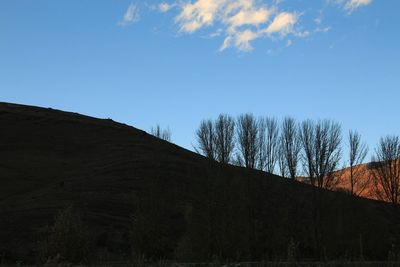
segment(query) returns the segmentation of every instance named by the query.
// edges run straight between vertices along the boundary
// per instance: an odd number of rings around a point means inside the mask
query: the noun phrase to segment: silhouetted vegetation
[[[162,129],[160,125],[156,125],[156,126],[151,128],[150,133],[154,136],[161,139],[166,141],[171,142],[171,136],[172,136],[171,132],[169,128],[165,129]]]
[[[221,114],[214,123],[215,137],[215,142],[216,158],[218,162],[223,163],[230,163],[232,159],[232,155],[234,150],[235,145],[234,140],[234,135],[235,123],[232,117],[225,114]]]
[[[278,160],[279,156],[278,154],[279,150],[279,128],[278,121],[274,118],[268,118],[264,118],[266,119],[261,118],[262,124],[261,122],[260,137],[261,141],[260,144],[260,148],[266,152],[259,153],[264,155],[265,159],[265,172],[274,173],[276,164]],[[264,160],[261,160],[259,166],[263,167],[262,163]],[[261,170],[264,170],[263,168]]]
[[[216,160],[216,140],[215,127],[211,119],[207,120],[203,120],[200,124],[200,126],[196,133],[197,140],[198,144],[198,148],[196,148],[196,152],[201,153],[207,157],[212,160]]]
[[[202,121],[199,128],[196,133],[197,143],[198,143],[196,151],[206,156],[211,159],[214,159],[221,163],[231,163],[235,145],[234,134],[235,126],[235,122],[232,117],[222,114],[214,121],[210,120],[212,119]]]
[[[301,138],[306,159],[304,163],[307,172],[307,176],[310,180],[312,185],[314,185],[320,188],[332,188],[334,181],[333,172],[337,170],[341,157],[341,128],[339,124],[328,120],[323,120],[316,123],[309,121],[303,122]]]
[[[280,126],[275,118],[262,118],[257,119],[251,114],[242,114],[237,117],[235,125],[233,118],[227,115],[220,115],[214,123],[211,119],[202,121],[196,133],[197,143],[196,151],[211,159],[224,163],[230,163],[252,169],[260,170],[278,174],[283,177],[294,179],[301,175],[305,175],[303,179],[311,184],[320,188],[335,189],[358,196],[370,185],[371,176],[362,165],[368,152],[366,144],[361,142],[361,135],[356,131],[350,131],[348,137],[348,159],[344,159],[342,153],[342,135],[340,123],[329,120],[320,120],[316,122],[312,120],[307,120],[297,123],[294,118],[287,117],[283,119]],[[396,192],[400,185],[397,181],[398,168],[393,159],[400,157],[395,150],[395,140],[386,139],[377,146],[377,155],[368,167],[370,171],[374,170],[376,193],[379,199],[386,200],[397,197]],[[336,188],[339,178],[343,178],[349,181],[349,188]],[[338,173],[342,159],[346,161],[349,172]],[[235,160],[231,160],[234,153],[236,156]],[[392,166],[388,168],[384,162]]]
[[[237,143],[238,147],[237,162],[238,164],[247,168],[255,169],[257,166],[257,160],[259,155],[258,151],[260,150],[258,137],[259,135],[259,126],[255,117],[251,114],[243,114],[238,117],[237,122]]]
[[[179,214],[174,213],[173,204],[165,201],[166,196],[162,189],[158,186],[154,184],[152,187],[152,191],[150,191],[145,194],[136,195],[133,200],[134,202],[134,211],[131,217],[131,223],[129,231],[129,238],[130,242],[132,259],[135,261],[142,259],[156,261],[162,259],[170,259],[175,257],[174,249],[178,241],[179,236],[177,226],[174,219],[179,219]],[[159,201],[160,199],[164,199],[164,201]]]
[[[388,136],[381,139],[377,148],[376,149],[374,158],[373,158],[376,163],[372,171],[372,173],[376,186],[376,192],[379,199],[385,200],[390,202],[394,204],[400,204],[400,138],[397,136]]]
[[[299,160],[301,149],[301,144],[299,136],[298,127],[295,120],[289,117],[287,117],[282,121],[280,142],[281,148],[280,153],[282,153],[283,160],[286,171],[283,173],[287,173],[291,179],[295,179],[297,177]]]
[[[361,135],[356,131],[350,131],[348,136],[349,156],[349,172],[348,179],[350,183],[350,194],[358,196],[363,192],[370,183],[370,179],[369,175],[366,176],[365,168],[364,170],[361,165],[363,163],[368,152],[368,146],[361,141]]]
[[[83,223],[80,216],[72,206],[69,206],[57,214],[54,220],[54,224],[50,226],[46,226],[42,231],[40,239],[37,246],[37,259],[39,263],[53,262],[86,263],[89,261],[90,254],[92,251],[92,241],[87,227]]]

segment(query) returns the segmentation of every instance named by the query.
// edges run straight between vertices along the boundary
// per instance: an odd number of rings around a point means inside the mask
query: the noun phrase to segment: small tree
[[[375,156],[373,157],[374,165],[371,172],[375,182],[376,188],[376,193],[378,198],[382,200],[389,201],[394,204],[400,204],[400,138],[397,136],[388,136],[384,138],[381,138],[378,146],[375,151]]]
[[[350,194],[358,196],[365,190],[369,183],[369,176],[366,176],[365,169],[361,166],[368,152],[368,148],[366,144],[361,141],[361,135],[356,131],[350,131],[348,136],[349,154],[349,170],[348,179],[350,183]]]
[[[156,126],[151,128],[150,133],[154,136],[158,138],[162,139],[169,142],[171,141],[171,132],[169,128],[165,129],[163,129],[157,124]]]

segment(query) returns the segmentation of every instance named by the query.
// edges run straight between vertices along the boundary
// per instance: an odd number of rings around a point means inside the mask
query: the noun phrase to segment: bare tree
[[[274,118],[268,118],[268,117],[264,120],[265,134],[265,142],[264,140],[265,146],[265,171],[270,173],[274,173],[276,162],[277,164],[278,158],[279,135],[279,128],[277,120]],[[260,132],[262,127],[264,126],[260,126]],[[260,145],[260,150],[262,147],[260,143]]]
[[[334,173],[341,159],[341,128],[339,124],[329,120],[321,120],[316,123],[311,120],[305,120],[300,125],[300,130],[299,139],[301,140],[303,168],[305,173],[309,177],[311,184],[320,188],[327,188],[331,187],[334,181]],[[321,196],[317,190],[313,190],[311,210],[313,215],[313,222],[315,242],[316,249],[319,250],[322,256],[321,244],[323,240],[322,213],[324,209],[321,202]]]
[[[196,152],[200,153],[209,158],[213,160],[217,159],[216,158],[216,157],[215,138],[216,140],[214,126],[212,120],[208,119],[210,120],[203,120],[200,125],[199,128],[196,132],[198,146],[199,147],[195,148]]]
[[[283,153],[284,160],[286,167],[288,173],[290,178],[294,179],[296,178],[300,151],[301,147],[301,143],[298,134],[298,128],[294,119],[287,116],[283,121],[282,125],[281,136],[281,153]]]
[[[315,129],[314,145],[315,147],[314,158],[313,171],[317,180],[317,186],[321,188],[329,188],[333,185],[334,181],[334,172],[337,168],[341,159],[341,127],[338,123],[328,120],[325,120],[316,122]]]
[[[310,180],[311,184],[319,187],[330,188],[333,184],[335,180],[334,173],[338,166],[341,158],[341,128],[339,124],[329,120],[321,120],[316,123],[310,120],[302,122],[300,129],[300,138],[302,146],[302,154],[304,170]]]
[[[369,179],[369,175],[366,175],[366,169],[361,165],[365,159],[368,152],[368,148],[366,144],[361,141],[361,135],[356,131],[349,131],[348,139],[349,151],[349,170],[348,179],[350,183],[350,193],[353,195],[359,196],[365,189],[368,185],[370,180]]]
[[[301,123],[300,128],[300,137],[302,148],[302,155],[301,153],[302,159],[304,172],[312,184],[315,185],[315,179],[316,181],[314,170],[315,143],[315,127],[314,122],[310,120],[306,120]]]
[[[162,129],[157,123],[156,127],[152,127],[150,131],[150,133],[154,136],[169,142],[171,141],[171,132],[169,128],[165,129]]]
[[[278,164],[279,170],[279,175],[287,179],[288,175],[286,160],[283,147],[284,147],[283,143],[283,139],[281,136],[278,138],[277,157]]]
[[[376,189],[377,197],[382,200],[389,201],[394,204],[400,204],[400,138],[397,136],[387,136],[386,138],[381,138],[378,146],[375,152],[375,156],[373,157],[374,165],[372,169],[372,175],[376,184]]]
[[[267,131],[266,120],[262,117],[261,116],[258,120],[257,124],[258,128],[257,141],[257,169],[264,171],[266,167],[267,157]]]
[[[217,119],[214,126],[215,136],[215,142],[216,158],[218,162],[225,163],[230,163],[232,155],[235,145],[234,139],[234,135],[235,123],[233,118],[225,114],[221,114]]]
[[[258,145],[257,146],[258,140],[258,125],[257,121],[252,114],[243,114],[238,117],[237,122],[237,134],[238,152],[239,150],[238,158],[238,162],[248,168],[255,169],[257,161]]]

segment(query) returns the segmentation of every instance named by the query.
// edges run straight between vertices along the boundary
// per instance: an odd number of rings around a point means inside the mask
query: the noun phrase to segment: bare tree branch
[[[245,114],[239,116],[237,120],[237,132],[238,152],[239,150],[238,158],[238,162],[243,164],[245,167],[254,169],[256,166],[258,154],[257,156],[258,147],[257,145],[258,141],[257,139],[258,133],[258,125],[256,120],[252,114]]]
[[[301,123],[300,128],[300,138],[302,146],[302,156],[301,154],[303,164],[303,168],[306,175],[309,178],[312,185],[315,185],[316,179],[313,164],[314,166],[315,146],[315,127],[314,122],[310,120],[306,120]]]
[[[317,186],[322,188],[331,188],[335,182],[334,178],[333,173],[337,168],[341,159],[341,127],[339,124],[329,120],[318,121],[315,127],[315,154],[313,170],[317,179]]]
[[[235,146],[234,139],[234,135],[235,123],[233,118],[227,115],[221,113],[217,119],[214,126],[215,136],[215,142],[216,158],[218,162],[225,163],[230,163],[233,151]]]
[[[297,175],[297,170],[298,166],[299,156],[301,145],[300,139],[298,135],[298,128],[294,119],[287,116],[283,121],[282,126],[281,137],[281,143],[283,156],[285,161],[286,169],[288,173],[290,178],[295,179]]]
[[[266,168],[266,172],[273,173],[274,173],[276,163],[278,159],[278,155],[279,135],[279,128],[277,120],[274,118],[267,118],[265,119],[266,129]]]
[[[337,169],[341,158],[341,128],[339,124],[329,120],[321,120],[316,123],[310,120],[308,120],[301,123],[300,130],[300,138],[302,146],[302,153],[303,167],[306,174],[309,177],[311,184],[320,187],[329,188],[333,186],[334,182],[336,182],[333,172]]]
[[[379,144],[375,151],[375,155],[373,159],[375,161],[374,165],[372,169],[372,175],[374,179],[376,187],[376,193],[378,198],[382,200],[389,201],[394,204],[400,204],[400,138],[397,136],[388,136],[381,139]]]
[[[196,149],[196,151],[213,160],[217,159],[216,158],[215,138],[215,131],[212,120],[208,119],[210,120],[203,120],[200,124],[199,128],[196,132],[198,147],[194,149]]]
[[[366,169],[361,165],[363,162],[368,152],[368,148],[366,144],[361,142],[361,135],[356,131],[349,131],[348,139],[349,151],[349,168],[348,179],[350,183],[350,194],[358,196],[362,194],[362,193],[369,184],[370,180],[368,175],[366,175]]]

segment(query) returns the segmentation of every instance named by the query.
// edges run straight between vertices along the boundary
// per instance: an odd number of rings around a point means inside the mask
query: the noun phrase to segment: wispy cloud
[[[175,4],[171,4],[164,2],[160,3],[158,6],[158,10],[163,13],[168,12],[174,5]]]
[[[132,4],[130,4],[127,9],[123,16],[122,20],[119,23],[120,26],[126,26],[136,22],[139,20],[138,9],[136,5]]]
[[[317,27],[315,30],[315,32],[320,33],[325,33],[330,31],[331,29],[332,28],[328,26],[326,27]]]
[[[368,5],[373,1],[371,0],[348,0],[345,5],[345,9],[351,12],[356,9],[362,6]]]
[[[265,32],[269,34],[278,33],[282,36],[284,36],[292,32],[293,32],[293,28],[295,24],[296,24],[298,20],[298,16],[296,13],[292,13],[282,12],[277,15],[272,22],[265,30]]]
[[[291,46],[293,43],[294,42],[290,39],[288,40],[287,41],[285,47],[287,48]]]
[[[364,6],[371,4],[373,0],[333,0],[333,2],[342,6],[348,13],[352,13],[352,12],[361,7]]]
[[[220,10],[225,0],[198,0],[194,3],[189,3],[181,5],[181,10],[180,14],[176,17],[176,21],[181,25],[180,29],[181,31],[190,33],[195,31],[203,27],[211,25],[214,21]]]

